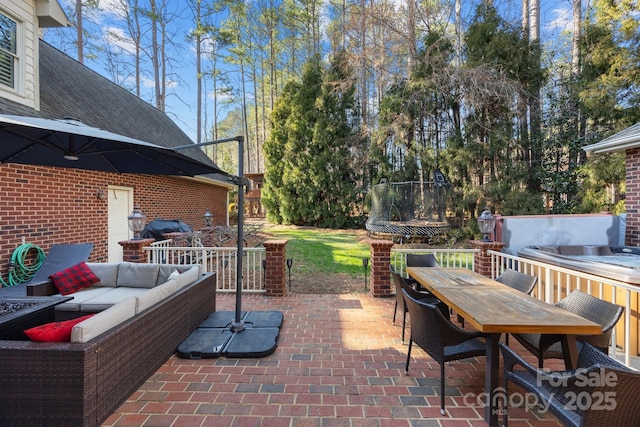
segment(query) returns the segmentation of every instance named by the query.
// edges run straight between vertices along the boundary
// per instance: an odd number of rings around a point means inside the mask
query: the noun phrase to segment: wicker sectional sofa
[[[80,317],[92,312],[98,313],[73,327],[71,342],[41,342],[0,340],[0,381],[4,403],[0,407],[0,424],[10,426],[99,426],[175,352],[178,346],[215,308],[216,291],[215,274],[209,273],[201,276],[199,266],[160,266],[156,264],[87,264],[102,281],[73,295],[75,299],[56,308],[56,321]],[[57,291],[50,282],[29,285],[27,294],[33,296],[54,295]],[[180,275],[168,278],[176,269]]]

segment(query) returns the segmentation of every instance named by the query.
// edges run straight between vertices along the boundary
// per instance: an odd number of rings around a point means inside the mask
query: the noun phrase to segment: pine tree
[[[348,65],[347,57],[344,52],[339,52],[333,60],[330,70],[326,73],[320,94],[316,103],[318,115],[314,130],[313,144],[317,147],[318,155],[313,158],[312,168],[317,178],[314,182],[319,203],[315,204],[314,225],[322,227],[339,228],[350,226],[351,215],[353,208],[352,204],[356,201],[356,175],[350,148],[356,145],[353,118],[356,117],[355,86],[355,79],[351,78],[352,73]]]
[[[270,221],[288,224],[305,225],[334,228],[349,226],[354,205],[356,201],[356,177],[354,173],[351,148],[354,143],[353,119],[355,115],[354,80],[349,78],[350,72],[345,66],[344,55],[338,54],[329,71],[324,72],[320,58],[316,56],[306,64],[301,83],[289,83],[280,97],[274,110],[271,137],[265,145],[265,186],[263,190],[263,202],[267,209]]]
[[[277,223],[283,223],[283,218],[281,211],[281,199],[283,195],[284,157],[284,151],[289,137],[288,120],[291,114],[292,101],[300,86],[299,83],[289,82],[283,89],[282,93],[275,103],[271,118],[272,123],[270,137],[265,142],[263,146],[263,150],[265,161],[265,176],[264,185],[261,194],[261,201],[267,212],[267,218],[270,222]]]

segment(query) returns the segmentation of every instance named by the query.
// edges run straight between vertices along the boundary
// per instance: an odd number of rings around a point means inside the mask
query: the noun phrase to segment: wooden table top
[[[553,305],[548,304],[522,292],[467,269],[462,268],[408,267],[406,272],[480,331],[487,333],[530,333],[553,334],[598,334],[603,331],[600,325]]]

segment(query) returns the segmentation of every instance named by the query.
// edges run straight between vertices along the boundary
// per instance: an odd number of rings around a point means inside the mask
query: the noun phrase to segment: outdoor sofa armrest
[[[56,288],[50,280],[39,281],[41,282],[30,283],[26,285],[27,296],[50,296],[55,295],[59,293],[58,289]]]

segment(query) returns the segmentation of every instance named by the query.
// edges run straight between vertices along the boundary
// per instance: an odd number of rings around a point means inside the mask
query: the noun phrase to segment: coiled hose
[[[29,281],[35,274],[41,266],[46,257],[43,250],[39,247],[30,243],[23,243],[15,249],[11,256],[7,282],[0,277],[0,281],[3,287],[10,287]],[[29,253],[33,250],[36,250],[35,258]],[[28,258],[30,261],[27,263]]]

